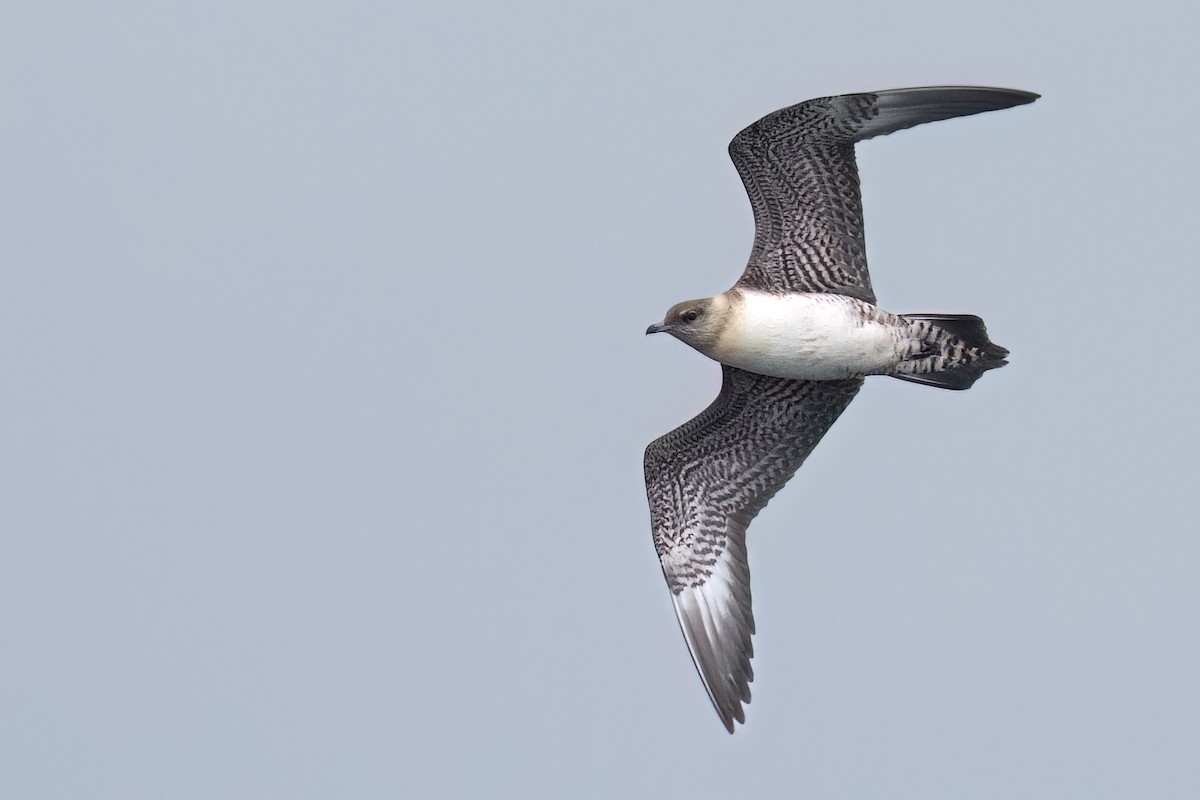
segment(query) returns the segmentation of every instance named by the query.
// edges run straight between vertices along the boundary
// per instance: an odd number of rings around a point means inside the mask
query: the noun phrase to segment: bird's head
[[[709,298],[689,301],[677,304],[669,309],[662,322],[647,327],[646,334],[666,332],[704,353],[715,344],[723,328],[727,303],[723,296]]]

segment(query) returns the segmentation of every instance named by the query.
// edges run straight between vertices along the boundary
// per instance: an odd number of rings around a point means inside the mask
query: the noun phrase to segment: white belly
[[[822,294],[799,294],[777,295],[741,290],[741,304],[732,314],[711,355],[720,362],[756,373],[794,379],[827,380],[887,372],[898,362],[896,328],[900,320],[861,301],[840,295]]]

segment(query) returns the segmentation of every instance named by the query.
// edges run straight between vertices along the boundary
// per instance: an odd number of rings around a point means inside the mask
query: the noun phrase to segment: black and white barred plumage
[[[866,374],[881,374],[952,389],[967,389],[984,371],[1003,365],[1007,351],[991,342],[979,317],[931,314],[895,315],[877,308],[867,266],[854,143],[923,123],[1032,103],[1038,95],[1009,89],[933,87],[819,98],[769,114],[738,134],[728,148],[752,204],[755,222],[754,245],[745,271],[732,289],[718,297],[678,304],[646,332],[668,332],[723,364],[723,386],[716,400],[696,418],[651,443],[645,452],[645,474],[654,542],[688,647],[710,697],[728,731],[745,718],[742,705],[750,700],[753,621],[745,536],[747,525],[794,473],[857,393]]]

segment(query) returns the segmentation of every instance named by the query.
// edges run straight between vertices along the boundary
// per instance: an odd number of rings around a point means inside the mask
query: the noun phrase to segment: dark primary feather
[[[654,541],[688,647],[714,706],[730,733],[735,720],[744,722],[742,707],[750,698],[753,619],[744,532],[752,519],[791,477],[861,387],[862,380],[800,381],[766,377],[723,365],[723,387],[715,401],[694,419],[651,443],[645,452],[645,473]]]
[[[774,292],[824,292],[848,295],[874,303],[866,259],[860,191],[853,143],[924,123],[1011,107],[1033,101],[1039,96],[1017,90],[968,87],[928,87],[813,99],[769,114],[737,134],[728,149],[745,186],[755,217],[755,238],[750,260],[737,285]]]

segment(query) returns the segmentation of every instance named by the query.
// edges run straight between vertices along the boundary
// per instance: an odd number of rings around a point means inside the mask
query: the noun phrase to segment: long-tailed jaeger
[[[947,314],[894,314],[877,307],[867,268],[854,143],[924,123],[1034,102],[1036,94],[1010,89],[930,86],[814,99],[771,113],[737,134],[728,148],[754,209],[755,236],[748,264],[735,286],[719,296],[676,304],[647,333],[667,332],[723,365],[723,386],[715,401],[697,417],[648,445],[644,465],[654,542],[688,648],[713,705],[731,734],[750,698],[753,621],[745,536],[749,523],[798,468],[857,393],[866,375],[885,375],[945,389],[968,389],[985,371],[1005,365],[1008,351],[989,340],[983,321],[976,316]]]

